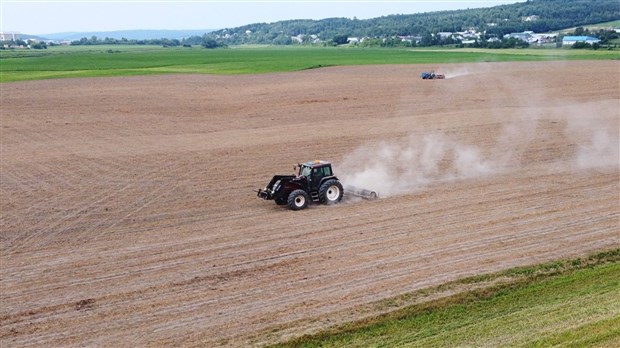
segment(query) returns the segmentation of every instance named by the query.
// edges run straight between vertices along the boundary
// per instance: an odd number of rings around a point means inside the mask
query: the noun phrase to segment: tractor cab
[[[319,160],[315,160],[296,165],[299,167],[298,177],[303,177],[307,180],[309,191],[318,190],[324,178],[333,176],[333,174],[330,162],[323,161]]]

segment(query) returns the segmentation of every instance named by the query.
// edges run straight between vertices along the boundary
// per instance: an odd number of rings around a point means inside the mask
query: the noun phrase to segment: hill
[[[483,31],[490,37],[500,37],[508,33],[530,30],[539,33],[620,19],[620,2],[613,0],[592,1],[588,0],[528,0],[530,1],[484,8],[411,14],[393,15],[364,20],[343,18],[332,18],[320,20],[311,20],[305,19],[282,21],[273,23],[256,23],[234,28],[230,28],[214,31],[210,35],[226,44],[288,44],[293,43],[292,37],[297,37],[301,42],[330,41],[339,36],[352,37],[386,38],[397,36],[427,36],[441,32],[462,32],[474,28],[479,31]]]

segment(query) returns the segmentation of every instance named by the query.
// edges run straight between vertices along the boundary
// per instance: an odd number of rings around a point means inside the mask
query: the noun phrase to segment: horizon
[[[293,1],[271,0],[254,1],[250,0],[229,1],[211,0],[183,0],[179,1],[163,0],[133,0],[121,2],[117,0],[35,0],[31,1],[7,0],[0,3],[0,32],[40,36],[64,33],[168,30],[172,31],[213,30],[238,27],[258,23],[272,23],[281,21],[302,19],[319,20],[330,18],[356,18],[361,20],[399,14],[410,14],[489,7],[518,3],[526,0],[480,0],[476,1],[460,0],[431,1],[427,0],[350,1],[346,0],[327,1],[317,0],[297,0]]]

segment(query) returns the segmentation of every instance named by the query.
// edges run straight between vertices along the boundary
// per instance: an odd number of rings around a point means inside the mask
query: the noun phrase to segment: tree
[[[340,45],[348,43],[348,35],[341,34],[333,37],[332,41],[337,45]]]
[[[420,42],[420,46],[431,46],[434,44],[434,40],[432,35],[430,32],[426,32],[422,37]]]
[[[203,37],[202,46],[209,49],[213,49],[218,47],[218,45],[215,39],[208,37],[204,36],[206,37]]]
[[[47,46],[45,42],[37,42],[33,44],[32,43],[31,48],[36,49],[47,49]]]
[[[579,42],[575,42],[572,46],[573,49],[583,49],[592,48],[592,45],[583,41],[577,41]]]
[[[283,34],[280,34],[273,39],[273,44],[278,45],[290,45],[292,44],[292,40],[290,37]]]

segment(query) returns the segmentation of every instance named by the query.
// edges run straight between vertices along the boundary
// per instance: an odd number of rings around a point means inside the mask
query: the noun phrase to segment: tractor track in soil
[[[373,302],[469,276],[620,247],[620,178],[617,159],[603,163],[596,158],[607,145],[618,146],[620,88],[619,61],[591,62],[485,63],[481,64],[335,67],[292,73],[239,76],[180,75],[17,82],[2,84],[0,240],[0,342],[3,347],[21,346],[148,345],[218,346],[261,345],[369,315],[360,309]],[[274,174],[289,174],[294,163],[318,158],[333,161],[337,175],[347,169],[337,166],[362,145],[373,146],[436,133],[454,142],[475,146],[486,160],[503,159],[500,171],[457,178],[438,177],[412,189],[374,201],[350,200],[335,206],[313,206],[297,213],[258,199],[253,191],[265,185]],[[446,80],[424,81],[417,77],[426,68],[447,74]]]

